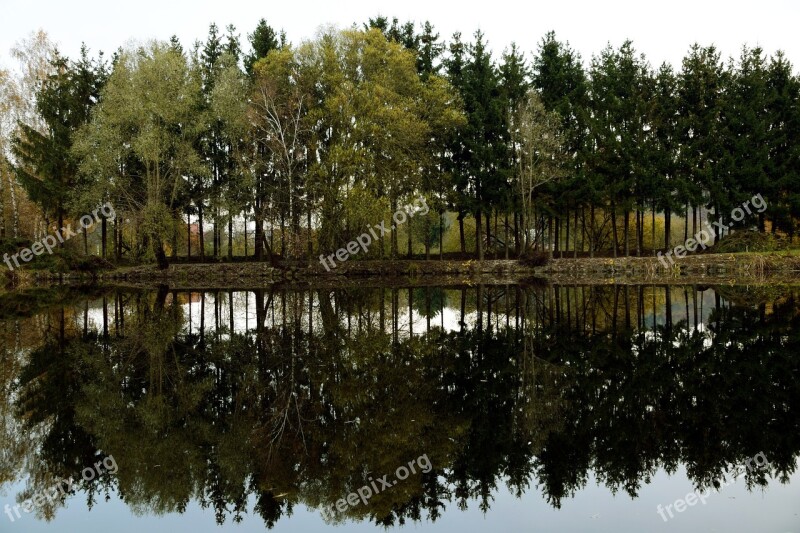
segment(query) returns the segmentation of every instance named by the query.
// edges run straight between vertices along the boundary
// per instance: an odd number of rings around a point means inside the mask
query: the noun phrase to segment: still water
[[[388,528],[418,531],[731,531],[800,532],[800,481],[796,472],[800,443],[800,287],[488,285],[385,287],[363,285],[333,288],[286,287],[200,291],[108,288],[43,290],[0,298],[1,399],[0,531],[294,531],[374,531]]]

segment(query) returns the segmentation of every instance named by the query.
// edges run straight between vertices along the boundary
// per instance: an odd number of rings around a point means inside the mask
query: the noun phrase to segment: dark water
[[[0,300],[2,453],[0,467],[0,531],[265,531],[381,530],[386,526],[428,531],[800,531],[800,484],[796,472],[800,438],[800,301],[796,287],[546,286],[484,285],[453,287],[228,290],[200,292],[56,289]],[[61,494],[51,489],[69,477],[75,482]],[[38,497],[29,514],[13,506]]]

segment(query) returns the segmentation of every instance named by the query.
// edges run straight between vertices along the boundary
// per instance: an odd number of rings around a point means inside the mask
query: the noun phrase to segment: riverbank
[[[245,285],[252,286],[279,283],[322,283],[328,285],[345,285],[357,280],[395,280],[414,283],[446,279],[461,283],[504,283],[536,278],[557,283],[660,283],[675,284],[698,283],[723,283],[727,284],[800,282],[800,256],[785,252],[765,254],[749,253],[725,254],[698,254],[679,259],[666,267],[657,257],[600,258],[557,258],[541,265],[515,260],[486,260],[482,262],[471,260],[394,260],[352,261],[341,264],[335,270],[327,271],[318,264],[287,263],[274,265],[266,262],[177,263],[162,271],[154,265],[122,267],[94,272],[53,273],[44,271],[24,271],[16,273],[12,286],[28,286],[55,283],[95,283],[166,284],[174,286],[216,287]]]

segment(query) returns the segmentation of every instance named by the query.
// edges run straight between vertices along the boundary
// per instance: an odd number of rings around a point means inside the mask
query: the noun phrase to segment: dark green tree
[[[64,227],[64,219],[68,214],[70,202],[76,194],[76,187],[82,185],[78,160],[71,152],[74,133],[89,120],[92,108],[99,98],[101,88],[107,76],[102,56],[96,60],[89,57],[87,48],[82,46],[80,61],[73,62],[57,53],[53,61],[54,73],[43,82],[36,95],[36,109],[46,128],[44,133],[25,123],[18,123],[19,132],[12,141],[12,152],[15,158],[14,170],[18,179],[30,198],[42,208],[48,220],[57,222],[59,228]],[[85,186],[80,189],[85,192]]]

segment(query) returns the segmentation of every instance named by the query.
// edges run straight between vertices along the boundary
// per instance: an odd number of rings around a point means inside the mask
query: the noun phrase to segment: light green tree
[[[81,133],[76,148],[83,159],[84,172],[95,172],[102,176],[112,198],[117,198],[120,207],[134,218],[144,245],[148,242],[160,268],[168,267],[163,244],[174,232],[176,201],[181,190],[187,186],[187,176],[200,174],[205,171],[196,149],[196,140],[199,128],[200,83],[196,72],[190,67],[184,54],[174,46],[160,42],[152,42],[146,45],[122,51],[115,61],[113,71],[104,90],[92,121]]]
[[[555,112],[546,110],[538,93],[532,89],[518,106],[515,113],[513,138],[518,169],[515,174],[516,184],[523,216],[523,251],[527,251],[531,244],[534,236],[536,195],[538,189],[547,183],[560,179],[565,176],[564,159],[561,130],[561,117]],[[551,254],[553,248],[548,246]]]

